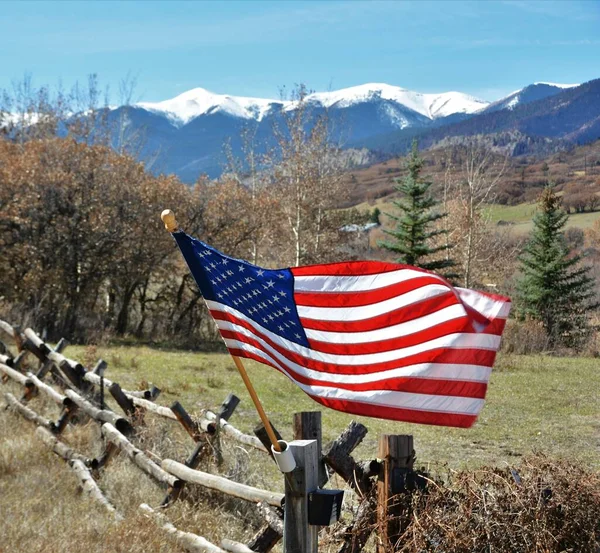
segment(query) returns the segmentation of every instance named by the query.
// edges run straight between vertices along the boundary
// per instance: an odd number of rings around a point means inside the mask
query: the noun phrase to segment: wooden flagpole
[[[235,364],[249,393],[275,451],[281,452],[281,447],[276,437],[270,422],[251,382],[244,366],[240,358],[232,355]],[[161,213],[161,218],[168,232],[173,233],[179,230],[175,215],[171,210],[167,209]]]

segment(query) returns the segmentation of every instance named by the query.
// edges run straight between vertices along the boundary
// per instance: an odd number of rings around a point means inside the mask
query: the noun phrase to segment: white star
[[[252,277],[248,277],[244,279],[244,282],[247,284],[254,280],[255,279],[250,278]]]
[[[276,295],[274,296],[273,297],[273,301],[276,302],[280,301],[280,297]]]
[[[279,273],[277,275],[278,278],[283,279],[286,277],[283,274]]]
[[[263,275],[265,271],[261,269],[260,268],[257,272],[257,276],[259,276],[259,277]]]
[[[223,298],[223,294],[219,292],[218,294],[217,292],[217,297],[219,298]]]
[[[271,321],[274,320],[273,314],[272,316],[271,313],[268,317]]]
[[[284,327],[281,325],[277,327],[279,328],[278,329],[282,332],[284,331]]]
[[[234,274],[234,272],[230,270],[229,270],[225,272],[227,273],[226,274],[229,276],[233,276]]]
[[[287,306],[284,308],[284,310],[287,314],[288,313],[292,310]]]
[[[301,339],[301,335],[298,333],[296,333],[295,336],[297,339]]]
[[[213,286],[216,286],[217,284],[216,280],[212,280],[210,281]]]
[[[238,267],[238,271],[241,272],[242,272],[246,269],[245,268],[243,265],[239,265]]]
[[[269,288],[273,287],[275,283],[273,283],[275,282],[271,280],[267,282],[267,287]]]
[[[282,291],[280,291],[279,294],[281,297],[285,297],[287,295],[286,292]]]
[[[255,288],[252,292],[253,296],[257,296],[261,293],[256,289]]]
[[[263,322],[266,324],[268,324],[268,322],[269,322],[267,318],[263,318]]]
[[[217,266],[217,264],[213,262],[208,265],[213,269],[215,269]]]

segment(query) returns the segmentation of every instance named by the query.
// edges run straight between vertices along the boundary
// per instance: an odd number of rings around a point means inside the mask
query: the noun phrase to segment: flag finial
[[[178,225],[176,220],[175,215],[170,209],[164,209],[161,214],[161,218],[165,226],[166,230],[172,233],[178,231]]]

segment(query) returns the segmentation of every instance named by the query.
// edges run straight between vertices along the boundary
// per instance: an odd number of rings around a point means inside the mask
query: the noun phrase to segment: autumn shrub
[[[541,455],[525,458],[518,467],[490,468],[450,473],[442,482],[430,482],[426,492],[404,497],[405,506],[411,510],[409,522],[395,549],[399,553],[447,552],[460,553],[557,553],[562,552],[597,553],[600,543],[600,474],[589,470],[573,462],[553,460]]]

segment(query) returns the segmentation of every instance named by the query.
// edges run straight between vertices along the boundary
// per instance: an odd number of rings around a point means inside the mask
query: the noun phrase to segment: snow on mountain
[[[164,115],[177,125],[185,125],[200,115],[223,112],[236,117],[247,119],[261,120],[274,104],[282,104],[274,100],[216,94],[202,88],[195,88],[169,100],[154,103],[146,102],[140,102],[136,106],[155,113]]]
[[[547,82],[535,82],[534,85],[545,85],[559,88],[564,89],[573,88],[578,86],[582,83],[570,84],[562,84]]]
[[[382,83],[369,83],[366,84],[330,92],[315,93],[308,96],[308,101],[327,107],[345,108],[360,103],[381,99],[400,104],[430,119],[434,119],[458,113],[470,114],[485,108],[490,103],[459,92],[449,92],[437,94],[427,94],[411,91],[403,88]]]
[[[371,83],[330,92],[314,93],[307,97],[307,101],[324,108],[342,109],[366,102],[382,100],[413,111],[431,120],[458,113],[471,114],[483,109],[490,103],[459,92],[449,92],[437,94],[425,94],[390,85],[379,83]],[[175,126],[183,126],[199,116],[221,112],[235,117],[260,121],[274,109],[294,109],[295,102],[270,99],[242,97],[214,93],[202,88],[195,88],[171,99],[159,102],[140,102],[135,106],[157,114],[165,115]],[[395,120],[398,127],[403,128],[410,125],[410,121],[390,105],[386,110],[391,120]]]
[[[542,99],[559,93],[567,89],[579,86],[579,84],[561,84],[546,82],[536,82],[532,84],[517,90],[502,98],[490,104],[483,111],[491,112],[506,109],[512,110],[518,105],[527,103]]]

